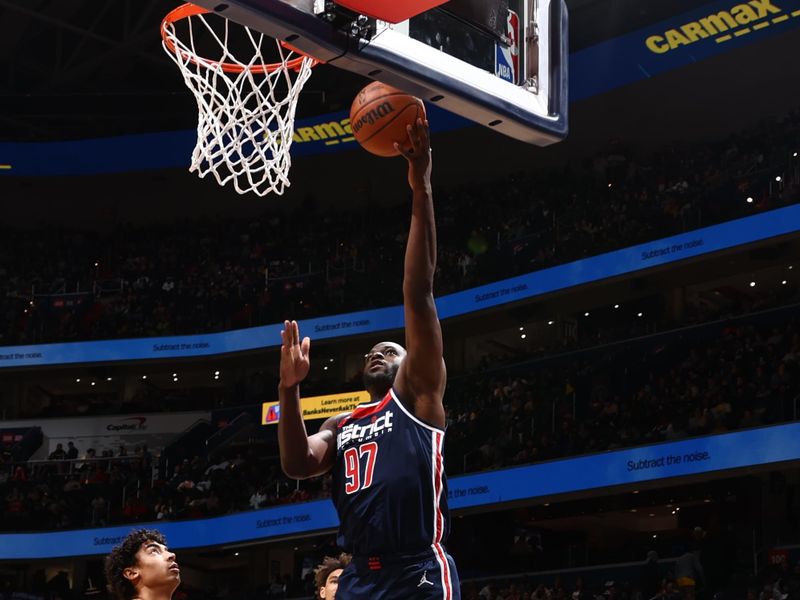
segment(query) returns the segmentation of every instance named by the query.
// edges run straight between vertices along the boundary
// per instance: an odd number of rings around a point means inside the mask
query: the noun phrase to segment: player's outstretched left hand
[[[409,163],[408,179],[410,186],[415,189],[419,186],[430,186],[430,180],[432,159],[431,154],[429,124],[427,119],[418,118],[414,124],[407,127],[410,144],[408,149],[395,142],[394,146]]]
[[[310,338],[305,336],[300,343],[299,332],[299,327],[296,321],[291,321],[286,320],[281,335],[282,341],[280,367],[280,385],[287,388],[298,384],[306,378],[310,368],[310,360],[309,356],[310,346]]]

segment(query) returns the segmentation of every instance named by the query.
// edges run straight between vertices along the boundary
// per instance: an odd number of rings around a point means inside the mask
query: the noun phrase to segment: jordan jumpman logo
[[[434,586],[434,583],[427,580],[427,570],[425,570],[421,579],[417,587],[419,588],[420,587],[424,584],[428,584],[429,585]]]

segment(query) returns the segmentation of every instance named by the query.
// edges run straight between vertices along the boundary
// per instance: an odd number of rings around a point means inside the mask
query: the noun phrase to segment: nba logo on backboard
[[[519,18],[516,12],[509,10],[507,22],[507,33],[510,43],[508,47],[499,43],[495,43],[495,75],[500,78],[514,84],[519,84]]]

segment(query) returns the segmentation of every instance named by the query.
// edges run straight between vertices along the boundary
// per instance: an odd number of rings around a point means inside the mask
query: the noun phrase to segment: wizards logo
[[[265,416],[264,422],[267,424],[277,423],[280,419],[280,406],[277,404],[269,407]]]
[[[509,10],[507,22],[507,35],[509,42],[508,46],[499,43],[495,43],[495,75],[500,78],[516,85],[519,84],[519,47],[520,37],[519,18],[516,12]]]

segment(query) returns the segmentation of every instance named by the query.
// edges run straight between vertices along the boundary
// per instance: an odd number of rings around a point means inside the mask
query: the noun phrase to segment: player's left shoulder
[[[424,425],[444,430],[446,422],[446,418],[444,406],[444,383],[436,389],[429,389],[425,386],[421,389],[415,389],[406,381],[395,381],[395,393],[398,400],[410,414]]]

